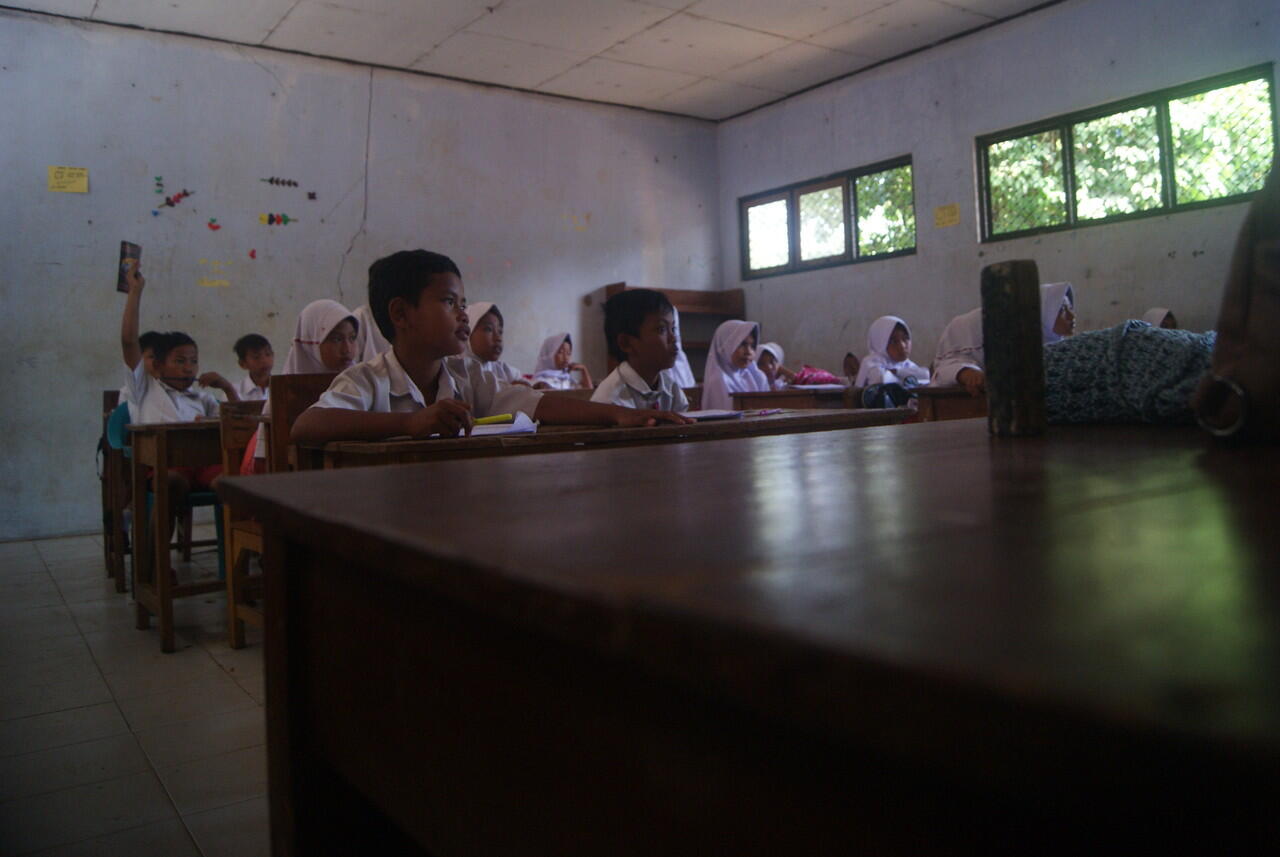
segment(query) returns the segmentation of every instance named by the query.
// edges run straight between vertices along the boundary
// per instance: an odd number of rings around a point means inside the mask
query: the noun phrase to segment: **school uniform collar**
[[[663,377],[661,371],[658,376],[658,388],[652,388],[634,369],[627,360],[618,366],[619,375],[622,381],[637,392],[643,395],[653,395],[661,392]]]
[[[397,359],[393,348],[382,355],[386,362],[390,395],[398,397],[410,396],[421,407],[427,407],[424,395]],[[459,398],[456,394],[456,388],[451,374],[446,370],[445,361],[441,360],[438,377],[436,401],[452,398]]]
[[[180,390],[169,385],[162,379],[158,377],[155,379],[162,389],[171,396],[180,396],[191,399],[198,400],[202,398],[200,392],[194,389],[197,382],[193,382],[192,386],[184,390]]]

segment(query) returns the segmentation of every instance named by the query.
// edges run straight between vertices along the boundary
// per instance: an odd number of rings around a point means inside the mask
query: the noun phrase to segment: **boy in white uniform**
[[[274,356],[272,348],[268,340],[260,334],[250,333],[238,339],[234,346],[240,368],[248,373],[236,388],[241,401],[250,401],[267,400],[270,380],[274,364]]]
[[[559,396],[546,396],[523,386],[502,384],[474,360],[461,357],[470,334],[463,284],[457,267],[448,257],[424,250],[401,251],[377,261],[370,267],[369,306],[380,331],[392,344],[391,350],[342,372],[316,403],[298,418],[291,429],[292,442],[313,444],[342,439],[372,440],[401,435],[421,438],[438,434],[448,437],[470,432],[475,417],[523,410],[536,419],[550,423],[632,426],[688,422],[678,414],[659,411],[641,412]]]
[[[685,411],[689,406],[684,392],[667,370],[673,367],[679,354],[673,307],[664,293],[649,289],[629,289],[611,296],[605,304],[605,336],[610,353],[620,364],[596,389],[590,401],[648,410]]]

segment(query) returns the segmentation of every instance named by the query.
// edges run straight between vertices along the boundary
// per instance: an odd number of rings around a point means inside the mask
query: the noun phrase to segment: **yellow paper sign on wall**
[[[88,193],[88,167],[56,166],[50,165],[48,169],[48,191],[53,192]]]
[[[939,206],[934,209],[934,222],[936,228],[943,228],[958,225],[960,221],[960,211],[959,204],[952,204]]]

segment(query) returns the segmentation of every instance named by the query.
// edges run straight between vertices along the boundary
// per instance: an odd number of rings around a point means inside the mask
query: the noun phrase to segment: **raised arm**
[[[141,296],[145,281],[138,269],[139,264],[138,260],[133,260],[125,276],[128,292],[122,322],[121,335],[122,355],[125,363],[131,371],[136,368],[142,357],[138,340],[139,336],[138,326]]]
[[[581,374],[584,389],[594,389],[595,386],[589,371],[585,365],[577,362],[569,367],[571,371],[578,370]]]

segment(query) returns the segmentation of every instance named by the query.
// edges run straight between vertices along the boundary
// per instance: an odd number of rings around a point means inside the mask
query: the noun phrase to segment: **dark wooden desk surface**
[[[380,813],[432,854],[601,853],[847,853],[857,844],[876,852],[1041,849],[1127,841],[1179,847],[1275,844],[1280,770],[1280,534],[1280,448],[1215,450],[1193,429],[1052,426],[1046,438],[996,441],[988,436],[984,419],[544,456],[225,480],[220,488],[264,521],[268,534],[268,696],[273,838],[283,855],[318,836],[342,838],[345,811],[362,830]]]
[[[778,407],[811,409],[816,408],[849,408],[853,405],[849,400],[849,388],[816,390],[790,387],[784,389],[761,392],[733,393],[732,397],[735,409],[772,408]]]
[[[299,447],[298,456],[301,469],[333,468],[568,451],[673,442],[714,440],[735,437],[847,429],[900,424],[913,414],[909,409],[901,408],[877,410],[838,410],[830,409],[794,410],[764,415],[748,414],[739,419],[713,420],[684,425],[665,424],[649,427],[613,428],[590,426],[540,426],[536,434],[366,442],[333,442],[320,447]]]

